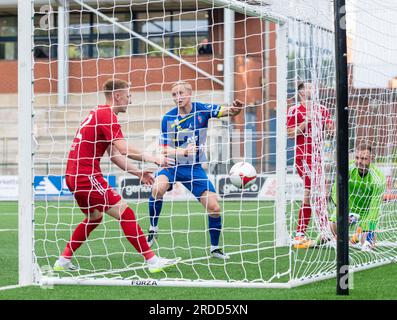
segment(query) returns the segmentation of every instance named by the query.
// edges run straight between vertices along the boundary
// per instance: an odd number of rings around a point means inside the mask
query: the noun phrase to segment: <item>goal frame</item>
[[[18,163],[18,227],[19,269],[19,286],[31,285],[37,283],[38,272],[34,254],[34,212],[33,207],[34,203],[33,194],[33,138],[32,132],[33,126],[33,85],[32,81],[33,71],[33,40],[32,36],[33,24],[32,16],[33,10],[33,1],[28,1],[18,0],[18,150],[19,154]]]
[[[32,17],[34,1],[18,0],[18,130],[19,139],[18,144],[19,158],[18,162],[19,188],[18,211],[19,275],[19,286],[36,285],[87,285],[154,286],[209,287],[284,288],[290,288],[322,280],[335,278],[336,274],[328,273],[302,280],[296,279],[291,279],[291,267],[289,281],[284,283],[265,282],[261,283],[252,283],[241,281],[168,280],[147,279],[139,280],[106,279],[68,278],[58,278],[45,274],[47,270],[40,270],[34,254],[34,195],[33,180],[34,170],[33,165],[35,141],[33,131],[34,110],[33,55],[33,21]],[[277,107],[276,178],[280,185],[285,186],[286,178],[285,164],[287,157],[287,133],[286,126],[287,106],[288,18],[271,14],[266,11],[257,10],[244,3],[233,0],[205,0],[205,2],[220,6],[228,11],[231,20],[230,11],[240,12],[248,16],[259,17],[276,23],[276,46],[277,76]],[[277,247],[290,246],[290,237],[287,227],[286,214],[286,194],[284,188],[277,188],[275,223],[276,237],[275,242]],[[350,271],[359,271],[390,263],[392,260],[383,260],[366,265],[354,266]],[[229,80],[223,82],[225,93],[225,100],[230,100],[230,89],[232,85]],[[231,32],[231,28],[225,28],[225,32]],[[230,46],[224,51],[230,53]],[[233,68],[232,64],[228,64],[227,68]],[[63,59],[59,62],[64,63]]]
[[[33,132],[34,109],[33,54],[33,24],[34,0],[25,1],[18,0],[18,51],[19,55],[18,64],[18,74],[19,78],[18,89],[19,157],[19,196],[18,200],[19,208],[18,214],[19,220],[19,285],[23,286],[30,285],[68,284],[123,285],[133,285],[138,281],[126,280],[80,279],[76,278],[66,279],[58,279],[44,274],[37,264],[34,253],[34,195],[33,180],[34,174],[33,163],[35,138]],[[277,180],[285,183],[286,179],[285,166],[281,165],[286,162],[286,128],[287,82],[287,25],[284,17],[268,15],[269,13],[253,9],[244,3],[233,1],[203,1],[216,5],[223,6],[227,17],[231,23],[234,15],[230,12],[238,12],[272,21],[277,23],[276,57],[278,64],[285,67],[277,69],[277,104],[282,107],[277,109],[277,141],[276,160],[278,164],[276,168]],[[231,282],[215,281],[184,281],[156,280],[144,280],[145,283],[156,283],[156,285],[173,286],[239,287],[289,288],[295,285],[291,283],[251,283],[235,281]],[[286,196],[283,188],[278,188],[276,195],[276,246],[289,246],[289,236],[286,221]],[[206,75],[214,81],[224,86],[226,101],[231,99],[229,90],[233,85],[230,79],[223,82],[201,70],[171,53],[165,52],[177,60],[200,73]],[[66,103],[66,94],[67,86],[61,82],[57,85],[61,92],[57,102],[62,104]],[[62,54],[59,63],[64,76],[66,72],[67,57]],[[116,24],[124,29],[128,29],[95,10],[91,11],[111,23]],[[229,23],[225,31],[228,35],[233,33],[233,24]],[[228,52],[235,47],[225,41],[225,48]],[[93,9],[77,0],[72,0],[88,10]],[[228,59],[226,67],[232,70],[231,59]],[[64,44],[68,40],[61,38]],[[132,34],[133,30],[125,30]],[[157,48],[162,51],[167,51],[162,48]],[[62,52],[60,47],[57,52]],[[157,47],[155,43],[149,43]]]

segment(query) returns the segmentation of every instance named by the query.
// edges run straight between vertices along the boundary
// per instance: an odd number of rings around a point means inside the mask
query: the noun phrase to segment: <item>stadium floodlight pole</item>
[[[32,156],[33,152],[32,143],[33,138],[32,133],[32,92],[33,86],[32,82],[33,64],[32,36],[33,24],[32,13],[33,15],[33,1],[19,0],[18,3],[18,220],[19,274],[19,286],[31,285],[34,283],[33,226],[33,161]]]
[[[129,28],[116,21],[112,18],[110,18],[98,10],[78,0],[72,0],[76,3],[80,5],[100,17],[104,20],[116,26],[132,35],[136,37],[140,40],[144,42],[157,49],[166,55],[167,55],[183,64],[212,81],[222,86],[225,84],[220,80],[214,76],[199,68],[194,65],[186,60],[176,55],[162,47],[139,34],[135,32]]]
[[[337,165],[337,173],[336,177],[337,181],[337,295],[349,295],[348,281],[349,269],[349,218],[348,183],[349,175],[348,170],[349,166],[348,151],[348,80],[347,57],[346,26],[346,11],[345,0],[334,0],[335,47],[336,69],[336,113]]]

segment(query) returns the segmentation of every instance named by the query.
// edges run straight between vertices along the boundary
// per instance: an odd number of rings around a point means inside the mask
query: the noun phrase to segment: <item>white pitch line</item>
[[[66,232],[72,232],[73,230],[73,228],[69,229],[64,229],[56,228],[58,229],[50,228],[48,229],[35,229],[35,231],[40,232],[49,231],[49,232],[53,231]],[[18,232],[18,229],[0,229],[0,232]],[[113,232],[117,232],[122,230],[120,229],[103,229],[102,231]]]
[[[172,212],[171,214],[167,213],[168,214],[163,214],[162,217],[178,217],[205,216],[206,214],[205,212],[201,213],[178,213]],[[59,217],[64,216],[79,216],[84,217],[83,213],[77,212],[79,213],[64,213],[56,214],[52,213],[48,214],[40,213],[35,213],[35,216]],[[265,216],[261,213],[255,214],[257,213],[248,213],[241,211],[241,213],[228,213],[227,211],[222,214],[227,217],[230,216],[234,216],[238,217],[243,216],[243,217],[247,216],[252,217],[261,217]],[[19,213],[1,213],[1,216],[13,216],[17,217]],[[138,216],[139,219],[145,219],[145,215],[140,217]],[[264,215],[271,216],[274,214],[270,213],[266,214]],[[149,217],[148,214],[147,217]]]
[[[62,228],[57,228],[37,229],[36,227],[35,231],[38,232],[56,232],[54,231],[63,232],[71,232],[75,229],[73,228],[66,228],[68,229]],[[257,228],[255,227],[247,227],[247,229],[246,230],[242,230],[238,227],[234,228],[225,227],[223,231],[230,232],[236,230],[243,233],[246,232],[252,232],[252,228]],[[174,230],[168,230],[162,229],[162,232],[159,234],[165,234],[163,235],[171,234],[171,231],[175,233],[184,233],[187,231],[181,230],[178,231]],[[101,232],[122,232],[122,229],[112,229],[104,228],[102,229],[98,229],[100,233]],[[0,229],[0,232],[18,232],[18,229]],[[205,229],[200,229],[194,230],[190,229],[189,232],[207,232],[207,230]],[[260,232],[264,230],[259,230],[259,232]],[[121,236],[122,239],[125,236]]]
[[[21,288],[25,286],[17,285],[10,285],[8,286],[0,287],[0,291],[2,291],[14,289]]]

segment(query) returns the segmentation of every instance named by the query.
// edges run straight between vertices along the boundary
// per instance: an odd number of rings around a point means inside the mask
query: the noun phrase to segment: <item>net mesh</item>
[[[184,80],[193,86],[193,100],[211,105],[226,104],[222,86],[228,76],[234,84],[233,95],[247,106],[238,117],[210,119],[203,148],[207,160],[202,165],[216,189],[222,216],[221,248],[232,258],[225,261],[212,258],[209,250],[211,245],[206,209],[179,182],[166,194],[159,222],[159,236],[153,252],[163,257],[181,257],[182,261],[174,268],[154,276],[147,271],[142,258],[126,240],[118,221],[107,216],[74,255],[72,262],[79,266],[79,272],[55,274],[59,278],[78,279],[154,279],[254,284],[294,283],[333,275],[335,268],[335,240],[329,224],[335,208],[331,200],[335,176],[335,131],[323,124],[335,122],[335,70],[332,2],[303,0],[299,1],[131,1],[71,1],[65,5],[64,51],[60,50],[59,7],[34,0],[34,132],[37,142],[34,158],[35,188],[35,257],[45,274],[62,252],[71,235],[84,216],[67,187],[64,178],[69,151],[76,132],[92,108],[105,102],[101,84],[108,78],[119,78],[131,83],[132,101],[127,113],[118,117],[127,142],[151,153],[158,153],[162,117],[174,107],[170,87],[175,81]],[[354,1],[347,10],[350,99],[349,110],[350,150],[352,161],[358,141],[367,140],[374,146],[373,164],[383,172],[386,186],[376,223],[376,247],[371,251],[363,251],[357,246],[351,249],[350,258],[353,266],[371,265],[396,259],[396,175],[397,111],[395,81],[397,62],[394,57],[396,37],[393,33],[397,11],[393,1]],[[287,178],[284,186],[277,182],[276,167],[281,152],[277,150],[277,136],[287,137],[287,128],[281,129],[276,126],[278,117],[289,118],[279,111],[277,91],[282,85],[289,109],[301,105],[310,106],[312,152],[303,155],[312,159],[309,171],[311,217],[305,236],[313,241],[310,248],[295,248],[293,244],[304,193],[303,181],[297,169],[297,135],[290,136],[286,150],[287,160],[282,173]],[[137,179],[120,170],[105,156],[101,162],[102,172],[112,186],[130,204],[145,234],[149,227],[148,199],[151,193],[150,187],[140,185]],[[233,40],[235,45],[233,74],[224,74],[224,7],[235,10],[235,35]],[[257,182],[248,189],[240,190],[231,184],[227,171],[239,160],[254,164],[258,174]],[[277,52],[277,41],[283,40],[278,23],[282,20],[287,29],[286,58]],[[302,101],[297,88],[300,82],[311,83],[311,101]],[[286,212],[279,213],[276,188],[283,189]],[[287,67],[287,81],[276,77],[281,64]],[[58,74],[62,54],[66,57],[64,73]],[[281,234],[276,222],[281,220],[287,224]],[[134,163],[141,168],[155,168],[148,164]],[[289,245],[280,246],[276,240],[281,238]],[[351,237],[357,230],[357,225],[351,225]],[[318,246],[316,240],[328,240]]]

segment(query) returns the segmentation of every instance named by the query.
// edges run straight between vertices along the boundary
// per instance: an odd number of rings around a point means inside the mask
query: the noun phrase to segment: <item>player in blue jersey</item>
[[[224,253],[219,246],[219,240],[222,227],[221,216],[221,209],[218,202],[215,189],[201,165],[205,160],[204,148],[209,119],[238,115],[243,107],[243,103],[236,99],[231,106],[225,106],[191,102],[192,88],[189,83],[181,81],[172,85],[172,96],[176,107],[163,116],[161,131],[161,143],[164,155],[176,159],[176,165],[172,167],[167,167],[156,173],[156,177],[152,189],[152,194],[149,200],[150,228],[147,240],[151,247],[157,237],[159,216],[162,206],[164,194],[171,189],[174,183],[179,181],[189,190],[206,209],[208,213],[209,232],[211,243],[210,252],[212,257],[226,260],[230,257]]]

